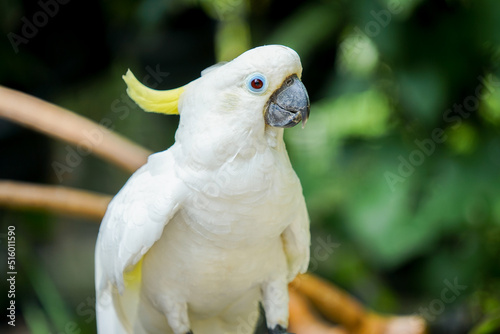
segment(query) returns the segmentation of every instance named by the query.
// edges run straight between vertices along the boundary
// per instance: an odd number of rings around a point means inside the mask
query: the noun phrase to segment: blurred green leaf
[[[404,111],[412,117],[425,124],[431,124],[441,117],[445,110],[446,89],[441,74],[438,69],[426,66],[412,68],[398,73],[398,81],[400,88],[400,102],[404,108]]]
[[[369,38],[358,29],[354,28],[345,36],[339,46],[340,50],[339,58],[340,70],[362,76],[370,74],[375,70],[379,60],[379,55],[375,45]]]
[[[43,267],[33,259],[22,257],[21,262],[27,273],[37,298],[42,306],[47,318],[48,318],[55,328],[62,331],[73,319],[67,308],[63,297],[59,292],[53,280],[48,275],[45,268]],[[36,322],[37,321],[41,321],[41,316],[36,312],[37,308],[33,309]]]
[[[478,143],[478,136],[475,129],[470,125],[465,123],[454,129],[450,129],[445,133],[448,137],[447,144],[452,148],[450,149],[459,154],[469,154],[475,151]]]
[[[37,305],[33,303],[29,303],[23,306],[22,310],[26,324],[32,334],[46,334],[51,332],[51,327],[45,316],[44,310]]]
[[[497,313],[497,314],[490,316],[485,319],[479,324],[474,327],[469,333],[470,334],[491,334],[498,333],[500,330],[500,314]]]
[[[293,15],[287,18],[271,35],[266,38],[265,44],[281,44],[290,47],[299,53],[303,63],[307,63],[314,49],[318,48],[324,43],[331,43],[329,39],[340,24],[339,9],[339,4],[335,2],[326,2],[308,3],[296,9]]]

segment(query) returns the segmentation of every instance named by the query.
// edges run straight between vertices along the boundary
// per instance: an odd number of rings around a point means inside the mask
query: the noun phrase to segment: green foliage
[[[441,292],[443,279],[457,278],[473,288],[466,293],[493,291],[490,283],[500,281],[498,232],[500,227],[499,205],[500,199],[498,117],[500,92],[498,42],[500,31],[491,16],[499,4],[491,1],[435,3],[430,1],[344,2],[334,12],[328,11],[326,2],[307,4],[311,11],[319,10],[318,21],[331,14],[332,23],[318,30],[317,35],[305,28],[302,35],[300,24],[308,21],[308,10],[294,29],[282,28],[295,19],[287,19],[278,31],[276,42],[286,41],[305,51],[305,81],[311,67],[324,66],[322,85],[318,99],[313,99],[311,118],[305,130],[294,129],[285,134],[293,163],[302,181],[314,229],[320,229],[319,235],[331,235],[349,250],[339,251],[320,265],[319,271],[359,294],[376,308],[393,310],[408,307],[378,296],[387,288],[393,293],[425,292],[415,298],[425,304]],[[329,47],[324,44],[338,45],[335,56],[323,63],[311,61]],[[472,315],[476,306],[461,298],[452,306],[469,308],[469,321],[480,320]],[[487,333],[486,328],[499,328],[495,316],[473,331]],[[464,27],[468,24],[478,24],[479,28],[473,32]],[[391,287],[391,281],[400,279],[407,282]],[[367,279],[377,286],[374,291],[366,286]],[[293,42],[296,36],[316,36]],[[335,40],[326,41],[322,36],[336,36]],[[349,270],[352,263],[365,263]],[[391,3],[402,6],[391,11]],[[488,303],[487,299],[479,298],[479,304]],[[291,17],[301,17],[298,9]],[[418,308],[409,306],[409,310],[417,313]],[[445,327],[436,320],[431,324]]]

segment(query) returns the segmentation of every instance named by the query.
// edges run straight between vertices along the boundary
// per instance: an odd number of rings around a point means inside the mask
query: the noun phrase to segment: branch
[[[343,324],[350,333],[355,331],[366,317],[367,313],[361,304],[348,294],[340,289],[332,287],[329,283],[311,274],[304,274],[296,277],[290,287],[299,293],[307,297],[326,318],[334,322]]]
[[[11,181],[0,181],[0,206],[17,209],[31,209],[78,216],[91,219],[91,220],[100,221],[104,215],[111,196],[80,190],[57,186],[47,186]]]
[[[91,141],[93,153],[131,173],[135,171],[146,162],[147,158],[151,153],[142,147],[96,123],[68,110],[21,92],[0,86],[0,117],[43,133],[57,139],[68,142],[74,145],[82,145]]]
[[[290,286],[290,290],[294,290],[298,294],[308,298],[318,310],[322,314],[328,319],[336,323],[342,324],[348,333],[359,334],[422,334],[426,333],[427,327],[425,320],[421,317],[417,316],[382,316],[366,310],[362,305],[346,292],[330,283],[311,274],[304,274],[296,277]],[[330,333],[325,330],[325,334]]]
[[[293,333],[322,334],[348,334],[346,330],[334,327],[327,323],[314,312],[310,304],[304,296],[300,294],[293,288],[289,288],[289,331]],[[339,310],[339,312],[343,312],[343,310]]]

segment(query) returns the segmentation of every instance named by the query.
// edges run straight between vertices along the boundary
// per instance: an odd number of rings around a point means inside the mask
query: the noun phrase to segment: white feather
[[[229,63],[211,68],[203,76],[188,85],[179,102],[180,122],[175,144],[169,150],[152,155],[146,164],[135,173],[111,202],[102,224],[96,247],[96,280],[98,300],[102,301],[110,296],[113,301],[97,308],[99,333],[184,333],[191,329],[195,333],[252,333],[258,317],[258,302],[265,298],[266,313],[271,322],[287,324],[287,282],[307,269],[309,258],[309,222],[300,183],[291,166],[283,140],[283,129],[269,127],[264,123],[263,111],[270,96],[290,74],[301,74],[300,60],[293,50],[280,46],[268,46],[251,50]],[[255,71],[265,74],[269,82],[267,91],[258,97],[246,89],[245,78]],[[142,259],[141,282],[125,282],[124,273],[132,269]]]

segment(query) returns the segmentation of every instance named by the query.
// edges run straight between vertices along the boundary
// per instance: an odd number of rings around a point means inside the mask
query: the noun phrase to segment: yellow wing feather
[[[178,108],[179,98],[185,89],[185,85],[179,88],[168,90],[157,90],[149,88],[138,81],[132,72],[129,69],[123,79],[127,85],[127,92],[131,99],[132,99],[144,110],[148,112],[153,112],[167,114],[179,114]]]

